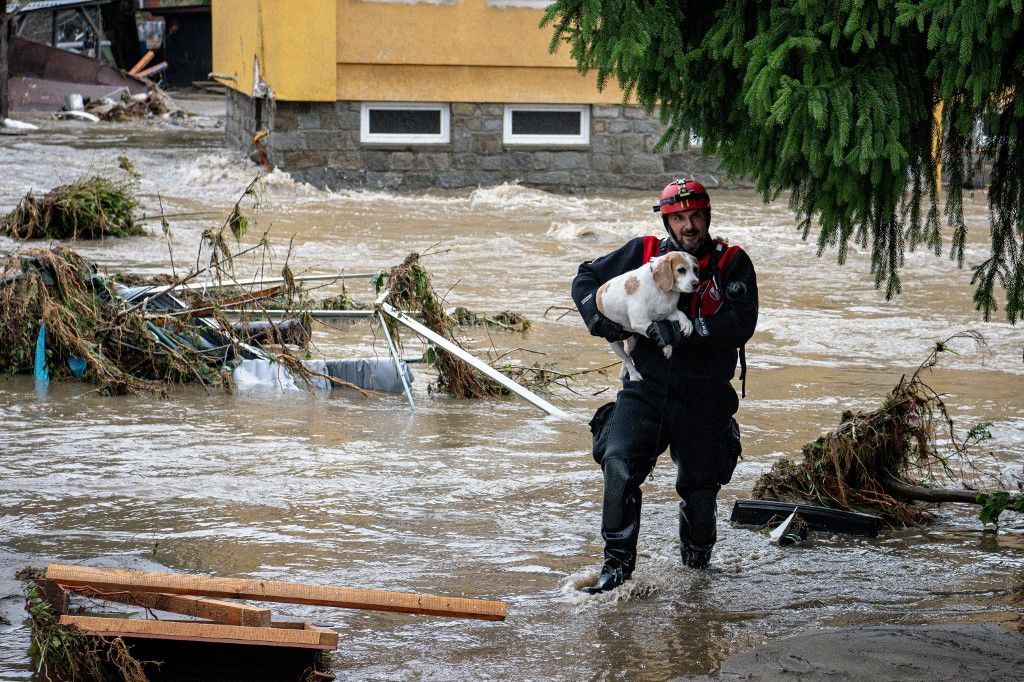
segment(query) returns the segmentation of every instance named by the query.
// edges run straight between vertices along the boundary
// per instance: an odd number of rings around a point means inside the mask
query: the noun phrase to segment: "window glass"
[[[503,133],[503,143],[513,145],[517,144],[547,146],[576,146],[589,144],[590,109],[589,105],[575,105],[518,104],[505,106]]]
[[[371,108],[369,114],[369,134],[418,134],[437,135],[441,133],[441,114],[440,110],[392,109],[375,109]]]
[[[569,135],[578,136],[581,131],[581,116],[579,111],[547,111],[513,110],[512,115],[512,135]]]
[[[361,108],[360,141],[367,143],[411,144],[441,144],[450,142],[450,109],[448,104],[380,102],[382,103],[362,103]]]

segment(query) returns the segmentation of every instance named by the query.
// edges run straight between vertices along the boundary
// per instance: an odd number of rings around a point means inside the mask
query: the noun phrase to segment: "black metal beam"
[[[4,127],[3,120],[9,117],[9,87],[8,83],[9,67],[9,38],[7,10],[7,0],[0,0],[0,127]]]

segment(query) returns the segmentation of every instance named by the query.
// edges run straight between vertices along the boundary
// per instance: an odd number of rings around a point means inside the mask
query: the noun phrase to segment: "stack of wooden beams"
[[[87,635],[129,638],[255,645],[326,650],[333,650],[338,645],[338,633],[309,623],[273,620],[270,609],[222,600],[226,598],[269,602],[302,604],[490,620],[504,620],[507,610],[506,602],[251,579],[244,579],[51,564],[40,582],[49,601],[62,613],[60,624],[77,628]],[[70,594],[127,604],[197,618],[204,621],[148,620],[66,614]]]

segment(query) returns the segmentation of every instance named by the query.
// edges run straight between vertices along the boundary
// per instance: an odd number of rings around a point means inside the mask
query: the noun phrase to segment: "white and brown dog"
[[[597,290],[596,303],[601,314],[632,332],[646,335],[646,331],[653,321],[666,319],[675,321],[679,324],[683,334],[689,337],[694,326],[687,316],[676,307],[680,294],[694,292],[698,283],[698,265],[696,259],[686,252],[675,251],[652,259],[640,267],[622,274],[608,281]],[[628,373],[630,380],[643,380],[629,355],[636,343],[636,338],[632,336],[625,340],[611,343],[613,351],[623,360],[623,376]],[[663,349],[666,359],[672,356],[672,346],[667,346]]]

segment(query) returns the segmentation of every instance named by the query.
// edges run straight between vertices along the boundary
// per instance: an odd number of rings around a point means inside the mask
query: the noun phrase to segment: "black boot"
[[[707,567],[717,536],[715,518],[715,499],[717,490],[696,490],[687,493],[686,498],[679,503],[679,532],[682,564],[690,568],[702,569]]]
[[[681,547],[681,557],[683,565],[696,569],[703,569],[707,567],[709,563],[712,551],[712,546],[701,546],[692,544],[684,541]]]
[[[622,502],[617,519],[623,526],[615,530],[608,529],[607,524],[610,514],[605,514],[602,530],[602,536],[605,541],[604,560],[600,576],[595,584],[580,590],[588,594],[597,594],[613,590],[629,580],[635,568],[642,493],[638,489],[634,494],[628,495]]]
[[[596,583],[592,586],[581,588],[582,592],[593,595],[610,591],[615,589],[621,585],[630,578],[630,574],[624,567],[614,567],[606,562]]]

